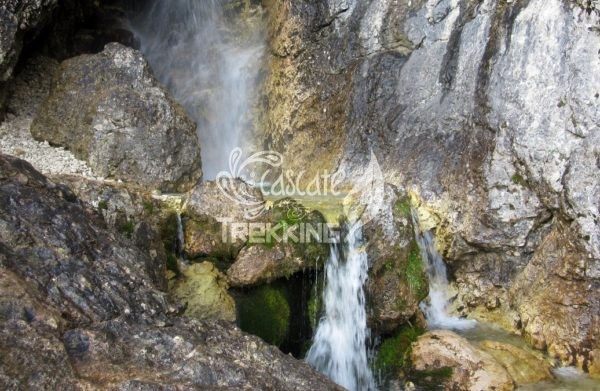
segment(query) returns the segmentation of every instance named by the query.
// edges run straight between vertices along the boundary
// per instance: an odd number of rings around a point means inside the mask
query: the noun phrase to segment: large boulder
[[[163,294],[154,287],[144,267],[147,256],[119,233],[107,228],[99,214],[88,209],[65,187],[48,180],[24,161],[0,155],[0,353],[0,389],[182,389],[247,388],[288,390],[309,389],[338,390],[337,386],[302,362],[297,361],[253,336],[245,334],[229,322],[201,321],[175,316],[176,309],[168,305]]]
[[[62,63],[55,76],[48,99],[41,106],[30,128],[34,138],[68,148],[77,157],[86,161],[97,176],[115,178],[159,190],[183,192],[193,187],[201,177],[200,148],[194,124],[181,107],[158,83],[140,52],[116,43],[111,43],[99,54],[78,56]]]
[[[449,390],[479,391],[484,390],[510,391],[514,389],[514,383],[507,371],[487,353],[470,344],[467,340],[450,331],[430,331],[422,336],[412,345],[410,358],[413,369],[418,372],[433,373],[443,371],[448,375],[443,388]]]

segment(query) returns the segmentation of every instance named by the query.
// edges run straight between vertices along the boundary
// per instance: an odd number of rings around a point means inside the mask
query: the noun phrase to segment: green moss
[[[108,203],[105,201],[103,200],[98,203],[98,208],[102,210],[104,210],[108,209]]]
[[[253,290],[243,297],[238,300],[238,316],[240,329],[260,337],[268,343],[279,347],[284,341],[288,332],[290,317],[290,308],[284,292],[269,285],[264,285]]]
[[[151,214],[153,214],[154,210],[154,206],[153,203],[149,202],[144,202],[143,205],[144,210],[148,213]]]
[[[133,220],[129,220],[120,226],[120,231],[124,234],[129,238],[131,238],[134,231],[135,225],[134,221]]]
[[[511,180],[514,184],[522,186],[524,186],[525,182],[524,178],[520,175],[521,174],[516,173],[511,177]]]
[[[175,252],[177,248],[177,215],[175,212],[171,212],[161,221],[160,228],[160,236],[164,246],[167,253],[171,252]]]
[[[424,299],[428,293],[428,284],[426,274],[423,265],[421,254],[416,241],[413,241],[409,255],[405,272],[406,280],[411,290],[416,294],[419,299]]]
[[[398,377],[402,371],[406,369],[409,353],[410,355],[411,344],[416,341],[421,334],[425,331],[419,328],[406,325],[397,332],[396,335],[383,341],[379,348],[374,365],[376,372],[384,378]]]
[[[177,276],[181,275],[180,274],[177,257],[176,257],[174,253],[170,252],[167,252],[166,263],[166,269],[172,271]]]
[[[407,197],[397,201],[394,206],[394,210],[396,215],[406,217],[404,218],[409,218],[411,215],[411,206],[410,199]]]
[[[434,370],[422,371],[410,371],[409,379],[417,385],[419,389],[431,390],[443,388],[444,383],[451,377],[453,373],[453,369],[450,367],[445,367],[438,369]]]

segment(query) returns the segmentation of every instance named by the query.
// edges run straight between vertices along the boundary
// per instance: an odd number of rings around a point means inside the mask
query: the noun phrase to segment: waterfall
[[[201,154],[205,179],[214,179],[219,171],[229,169],[229,153],[236,147],[248,149],[252,131],[252,109],[264,48],[260,7],[251,7],[248,2],[235,3],[223,0],[153,0],[142,13],[129,21],[130,27],[140,41],[141,49],[159,80],[168,87],[178,102],[182,104],[198,125],[198,134],[202,150]],[[244,9],[235,9],[236,5]]]
[[[185,244],[184,229],[181,214],[177,212],[177,255],[182,258],[185,250]]]
[[[366,319],[365,300],[363,286],[367,278],[368,264],[367,255],[363,246],[362,227],[358,229],[351,229],[344,243],[331,245],[330,257],[326,266],[326,284],[324,292],[325,315],[321,318],[312,345],[306,356],[306,361],[316,369],[326,375],[338,384],[350,390],[375,390],[375,383],[367,362],[367,354],[366,341],[369,335]]]
[[[450,300],[449,295],[449,285],[446,266],[441,256],[435,248],[434,237],[432,231],[421,232],[415,211],[413,209],[412,214],[415,235],[429,279],[429,294],[428,301],[423,301],[420,306],[426,318],[429,328],[453,329],[458,330],[472,328],[476,326],[475,320],[469,320],[449,315],[447,309]]]

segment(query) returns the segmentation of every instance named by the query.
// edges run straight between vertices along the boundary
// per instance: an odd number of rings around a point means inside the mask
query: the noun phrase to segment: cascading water
[[[367,255],[363,248],[362,227],[351,229],[344,243],[331,245],[330,258],[326,266],[326,285],[324,293],[325,314],[321,319],[314,337],[312,345],[306,356],[306,361],[316,369],[326,375],[338,384],[350,390],[372,390],[376,389],[373,377],[368,365],[366,342],[369,332],[367,327],[365,305],[365,298],[363,287],[367,278],[368,264]]]
[[[422,302],[420,306],[426,318],[429,328],[453,329],[458,330],[472,328],[476,326],[475,320],[469,320],[449,315],[447,309],[449,302],[449,286],[446,266],[441,256],[435,248],[434,237],[431,231],[422,232],[419,227],[418,220],[415,212],[413,210],[412,215],[416,238],[425,265],[429,280],[429,297],[427,301]]]
[[[264,39],[262,28],[260,7],[252,7],[246,1],[241,9],[234,9],[233,2],[225,0],[154,0],[143,12],[130,21],[130,26],[140,41],[142,50],[158,78],[164,83],[197,123],[202,152],[204,179],[214,179],[219,171],[229,169],[229,154],[235,147],[248,148],[253,124],[251,113],[264,49]]]

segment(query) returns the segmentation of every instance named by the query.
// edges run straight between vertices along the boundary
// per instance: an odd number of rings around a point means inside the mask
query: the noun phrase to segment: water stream
[[[366,340],[369,336],[365,306],[365,298],[363,287],[367,278],[368,264],[368,258],[363,246],[362,229],[356,229],[351,232],[342,244],[332,244],[329,259],[326,266],[326,284],[324,294],[325,315],[321,318],[312,345],[306,356],[306,361],[312,366],[329,377],[338,384],[350,390],[375,390],[375,382],[368,365]]]
[[[141,49],[159,80],[164,83],[197,123],[202,152],[202,160],[205,179],[214,179],[219,171],[229,169],[229,154],[235,147],[248,148],[253,131],[252,108],[265,46],[260,7],[251,7],[247,4],[241,9],[232,9],[232,3],[224,0],[154,0],[130,22],[130,27],[140,41]]]
[[[429,281],[429,295],[428,300],[423,301],[420,306],[425,316],[430,329],[449,329],[460,330],[472,328],[476,326],[476,321],[461,318],[449,315],[447,308],[450,300],[449,295],[449,285],[446,266],[441,256],[435,247],[434,237],[431,231],[422,232],[419,227],[418,221],[414,210],[412,214],[415,231],[415,235],[422,257]]]

